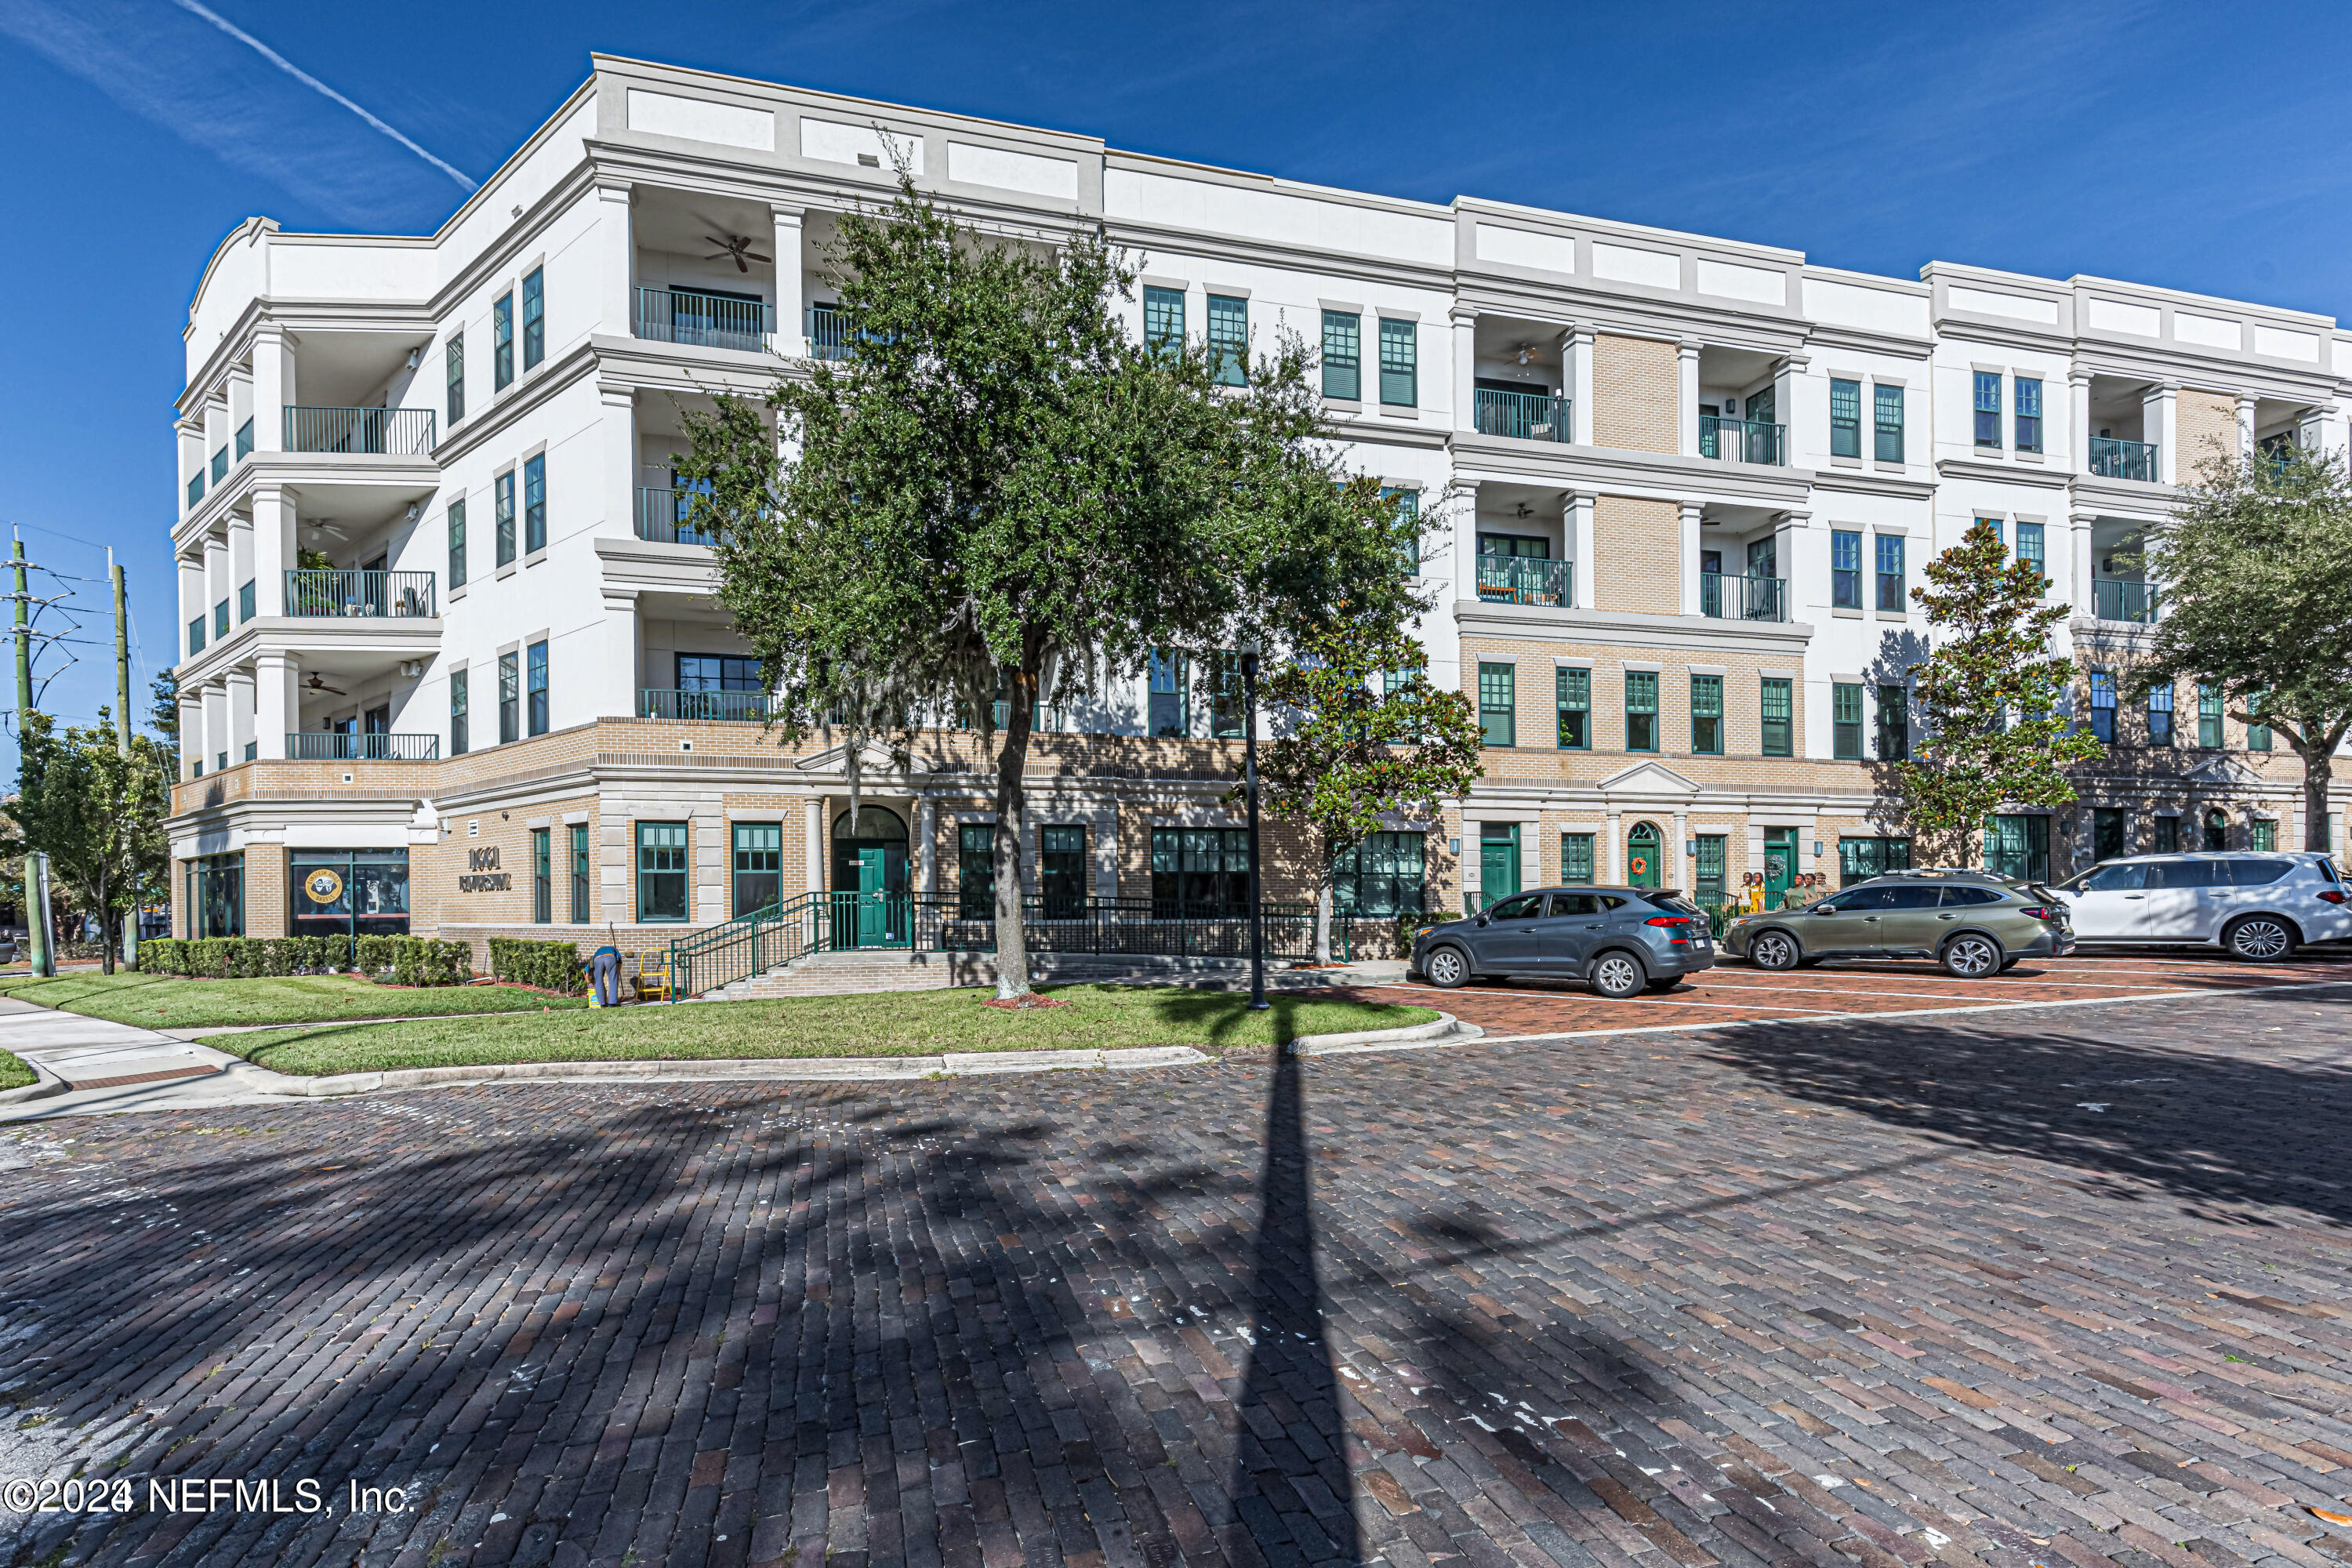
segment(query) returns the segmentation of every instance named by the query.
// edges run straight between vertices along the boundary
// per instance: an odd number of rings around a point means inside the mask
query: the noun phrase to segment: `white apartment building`
[[[718,605],[712,550],[679,527],[668,464],[684,447],[680,416],[724,391],[753,395],[841,342],[825,260],[837,214],[888,197],[895,150],[925,191],[984,231],[1041,240],[1099,224],[1140,268],[1131,325],[1263,345],[1289,331],[1323,348],[1326,404],[1349,462],[1440,520],[1419,565],[1439,599],[1423,629],[1433,676],[1476,696],[1488,725],[1487,776],[1439,824],[1402,824],[1360,867],[1359,908],[1425,899],[1432,909],[1563,879],[1657,880],[1708,891],[1902,863],[1874,769],[1907,744],[1906,674],[1927,634],[1907,596],[1925,562],[1982,517],[2042,563],[2113,762],[2084,770],[2081,809],[2002,813],[1991,842],[1999,864],[2052,873],[2123,847],[2301,842],[2299,766],[2189,688],[2119,713],[2111,673],[2162,609],[2133,552],[2201,456],[2276,441],[2345,446],[2352,337],[2326,317],[2081,276],[2058,281],[1936,261],[1908,279],[1812,266],[1798,252],[1469,198],[1437,206],[1119,152],[1094,139],[599,56],[589,80],[434,235],[297,236],[254,217],[221,243],[189,309],[176,509],[184,769],[170,822],[183,934],[394,929],[450,936],[615,934],[640,949],[781,896],[843,887],[954,894],[988,813],[986,773],[969,736],[944,732],[909,771],[879,773],[853,824],[837,746],[782,747],[761,728],[758,674]],[[1237,750],[1210,669],[1174,662],[1038,741],[1029,874],[1066,896],[1219,899],[1236,819],[1222,804]]]

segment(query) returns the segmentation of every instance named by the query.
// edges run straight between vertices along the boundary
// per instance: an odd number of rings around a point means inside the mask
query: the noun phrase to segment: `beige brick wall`
[[[1476,700],[1478,663],[1509,663],[1516,668],[1517,744],[1509,750],[1487,750],[1481,757],[1489,777],[1593,781],[1618,773],[1633,761],[1656,759],[1706,786],[1867,790],[1870,779],[1861,763],[1807,761],[1802,671],[1794,659],[1717,650],[1696,659],[1686,651],[1624,648],[1593,644],[1466,637],[1463,639],[1464,690]],[[1558,750],[1556,659],[1579,657],[1591,661],[1591,749]],[[1660,749],[1654,752],[1628,752],[1624,748],[1624,662],[1658,665]],[[1696,663],[1723,670],[1725,751],[1719,757],[1691,752],[1690,666]],[[1766,668],[1788,673],[1792,679],[1791,757],[1761,756],[1761,679]]]
[[[1592,433],[1596,446],[1663,453],[1676,452],[1679,443],[1677,348],[1672,342],[1601,334],[1594,340]]]
[[[1679,509],[1674,502],[1603,495],[1596,499],[1594,513],[1594,560],[1589,567],[1594,609],[1652,614],[1681,614],[1681,564]]]
[[[280,937],[288,934],[288,852],[281,845],[257,845],[245,851],[245,934],[250,937]]]
[[[2177,472],[2162,476],[2169,482],[2198,483],[2200,469],[2218,453],[2233,459],[2237,452],[2238,428],[2234,396],[2227,394],[2183,387],[2177,395],[2175,413],[2177,424],[2176,450]]]

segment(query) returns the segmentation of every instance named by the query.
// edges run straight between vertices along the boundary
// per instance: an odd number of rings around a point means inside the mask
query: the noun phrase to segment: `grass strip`
[[[161,1030],[232,1025],[320,1023],[377,1017],[424,1017],[497,1012],[538,1013],[542,1009],[585,1009],[585,999],[551,996],[526,988],[503,984],[410,988],[378,984],[356,975],[282,976],[243,979],[201,979],[121,971],[110,976],[90,971],[45,979],[26,975],[0,976],[0,993],[75,1014]]]
[[[30,1067],[19,1058],[5,1050],[0,1050],[0,1092],[28,1086],[37,1081],[37,1076]]]

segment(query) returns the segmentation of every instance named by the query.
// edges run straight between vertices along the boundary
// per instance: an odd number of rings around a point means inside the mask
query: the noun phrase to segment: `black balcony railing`
[[[1767,577],[1704,573],[1700,574],[1701,614],[1706,617],[1780,622],[1787,620],[1787,580]]]
[[[294,760],[419,762],[439,759],[438,734],[324,731],[299,731],[287,734],[288,756]]]
[[[284,411],[286,449],[299,453],[345,453],[394,456],[428,456],[436,441],[436,412],[428,408],[390,408],[288,406]]]
[[[643,540],[656,542],[714,546],[719,542],[716,534],[697,527],[689,521],[692,501],[698,491],[665,488],[640,488],[637,491],[635,535]]]
[[[2101,437],[2088,438],[2090,472],[2096,477],[2155,483],[2159,478],[2157,458],[2158,449],[2153,444]]]
[[[1787,465],[1785,424],[1702,415],[1699,420],[1700,456],[1712,459],[1776,466]]]
[[[2094,611],[2097,619],[2152,625],[2158,617],[2158,595],[2157,586],[2144,582],[2105,578],[2094,579]]]
[[[641,288],[635,289],[635,336],[646,340],[757,353],[767,350],[774,325],[772,308],[763,301],[688,289]]]
[[[1573,604],[1573,563],[1549,559],[1481,554],[1477,559],[1477,591],[1480,601],[1568,607]]]
[[[762,722],[771,716],[775,700],[768,694],[755,691],[641,689],[638,693],[637,717],[662,720]]]
[[[383,571],[300,569],[285,572],[286,614],[299,617],[430,618],[436,615],[436,574],[429,571]]]
[[[1475,425],[1478,434],[1525,439],[1563,442],[1570,440],[1570,400],[1549,395],[1481,387],[1474,390]]]

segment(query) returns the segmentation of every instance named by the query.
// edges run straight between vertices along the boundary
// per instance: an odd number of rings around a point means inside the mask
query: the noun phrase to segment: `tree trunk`
[[[2298,747],[2305,771],[2304,794],[2305,825],[2305,849],[2315,852],[2332,853],[2328,797],[2332,778],[2332,747],[2326,751]]]
[[[1334,886],[1331,866],[1327,862],[1318,876],[1316,917],[1315,961],[1318,964],[1331,963]]]
[[[1025,752],[1030,738],[1038,681],[1035,653],[1031,649],[1008,681],[1008,721],[999,737],[993,844],[997,998],[1007,1001],[1032,994],[1023,913],[1021,829],[1025,811]]]
[[[110,902],[103,879],[93,891],[92,908],[97,911],[100,923],[100,944],[102,974],[112,975],[116,970],[114,949],[110,932],[107,928],[107,913]]]

